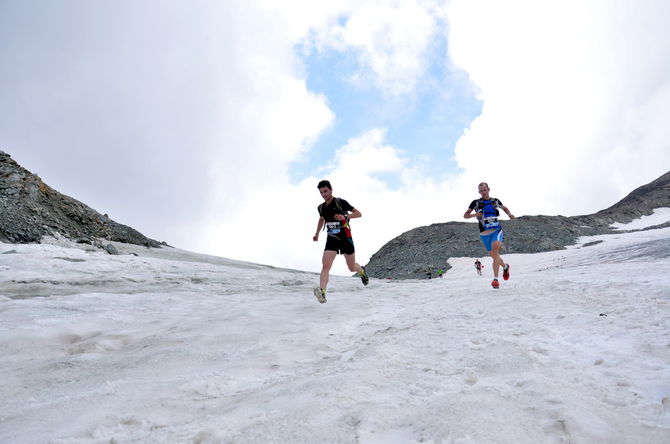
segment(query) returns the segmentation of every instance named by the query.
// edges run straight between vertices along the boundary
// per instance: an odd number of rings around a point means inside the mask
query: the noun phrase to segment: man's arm
[[[345,215],[347,216],[341,214],[337,214],[334,216],[336,220],[341,221],[345,221],[349,219],[362,217],[362,213],[358,210],[356,208],[352,208],[351,212]]]
[[[350,219],[353,218],[358,218],[362,217],[362,213],[358,210],[356,208],[352,208],[351,212],[346,216]]]
[[[313,237],[313,241],[318,241],[319,234],[322,229],[325,222],[325,220],[323,217],[319,217],[318,224],[317,222],[317,227],[315,235]]]
[[[507,214],[510,219],[515,219],[515,217],[511,212],[506,206],[502,205],[500,208]]]
[[[481,218],[483,214],[480,212],[472,213],[474,209],[472,208],[468,208],[464,214],[464,216],[463,217],[467,219],[475,217],[477,218]]]

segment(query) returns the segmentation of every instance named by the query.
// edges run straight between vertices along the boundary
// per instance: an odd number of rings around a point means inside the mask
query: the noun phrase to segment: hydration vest
[[[475,212],[482,212],[482,217],[480,221],[482,227],[486,230],[498,227],[500,226],[500,222],[498,220],[499,212],[498,208],[497,199],[477,199],[475,209],[474,207]]]
[[[347,238],[352,238],[350,227],[348,221],[343,221],[341,222],[328,222],[324,225],[324,229],[327,229],[329,235],[335,235],[339,233],[341,228],[344,232]],[[346,215],[341,206],[341,198],[338,197],[334,198],[335,204],[336,214]],[[323,217],[323,211],[326,204],[324,202],[318,206],[318,210],[321,217]]]
[[[486,200],[482,199],[478,199],[475,208],[474,207],[475,212],[483,212],[483,218],[497,217],[499,214],[497,199],[490,199]]]

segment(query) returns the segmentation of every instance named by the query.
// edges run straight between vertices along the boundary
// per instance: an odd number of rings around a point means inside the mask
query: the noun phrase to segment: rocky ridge
[[[511,220],[502,220],[505,234],[504,253],[535,253],[563,249],[567,246],[575,244],[580,236],[613,233],[612,223],[627,223],[642,216],[650,215],[656,207],[670,207],[670,171],[652,182],[636,189],[616,204],[595,214],[569,217],[563,216],[524,216]],[[450,257],[483,257],[486,253],[479,238],[476,225],[470,222],[446,222],[415,228],[400,235],[390,241],[371,257],[366,269],[370,276],[378,278],[409,279],[421,279],[434,276],[437,269],[446,270],[450,267],[447,262]],[[651,228],[658,228],[670,225],[666,224]]]
[[[46,237],[63,237],[81,243],[96,244],[102,248],[101,239],[151,247],[159,247],[166,244],[149,238],[132,228],[118,223],[82,203],[51,188],[36,175],[22,167],[5,152],[0,151],[0,241],[10,243],[39,243]]]

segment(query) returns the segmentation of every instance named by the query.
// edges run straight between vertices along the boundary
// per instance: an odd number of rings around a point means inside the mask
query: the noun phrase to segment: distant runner
[[[474,263],[475,267],[477,271],[480,276],[482,275],[482,270],[483,266],[479,259],[476,259]]]
[[[481,196],[480,199],[473,200],[464,215],[466,219],[476,217],[479,223],[480,237],[490,255],[493,259],[493,266],[494,278],[491,284],[494,289],[498,289],[499,285],[498,276],[500,267],[503,266],[503,279],[508,280],[510,276],[510,268],[509,264],[505,264],[500,254],[500,250],[503,240],[503,232],[502,227],[498,219],[499,213],[498,208],[500,208],[512,219],[516,218],[504,204],[498,199],[494,198],[490,198],[489,193],[490,189],[487,183],[479,183],[478,191]]]
[[[312,241],[318,241],[320,231],[326,226],[327,232],[327,238],[322,259],[322,269],[320,275],[320,286],[314,289],[315,296],[320,303],[326,303],[326,291],[329,278],[329,272],[338,253],[343,254],[350,271],[358,273],[364,285],[367,285],[369,280],[364,267],[355,262],[355,253],[354,244],[348,221],[352,218],[360,218],[363,214],[342,198],[335,198],[332,194],[332,187],[329,181],[323,179],[317,186],[324,202],[318,206],[319,217],[316,231]]]

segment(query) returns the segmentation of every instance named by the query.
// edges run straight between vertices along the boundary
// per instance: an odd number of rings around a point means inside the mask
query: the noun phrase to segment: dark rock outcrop
[[[167,244],[148,238],[133,228],[118,223],[74,199],[56,191],[44,183],[38,176],[23,168],[4,152],[0,150],[0,241],[10,243],[38,243],[46,236],[60,235],[77,242],[90,243],[95,239],[102,239],[151,247],[159,247]]]
[[[505,234],[504,253],[533,253],[563,249],[567,246],[575,244],[580,236],[610,233],[614,231],[609,225],[617,222],[627,223],[642,216],[651,214],[655,208],[670,207],[670,171],[654,181],[635,190],[615,205],[591,215],[569,217],[561,216],[525,216],[512,220],[504,220],[503,225]],[[434,274],[437,269],[449,269],[447,262],[450,257],[480,257],[486,254],[480,241],[476,224],[464,222],[447,222],[416,228],[404,233],[390,241],[372,256],[366,268],[369,275],[378,278],[410,279],[425,278]]]
[[[592,215],[582,216],[576,216],[575,219],[589,223],[599,225],[609,225],[613,223],[627,223],[646,215],[650,215],[655,208],[664,207],[670,207],[670,171],[652,182],[637,188],[617,203],[606,209],[600,211]]]

